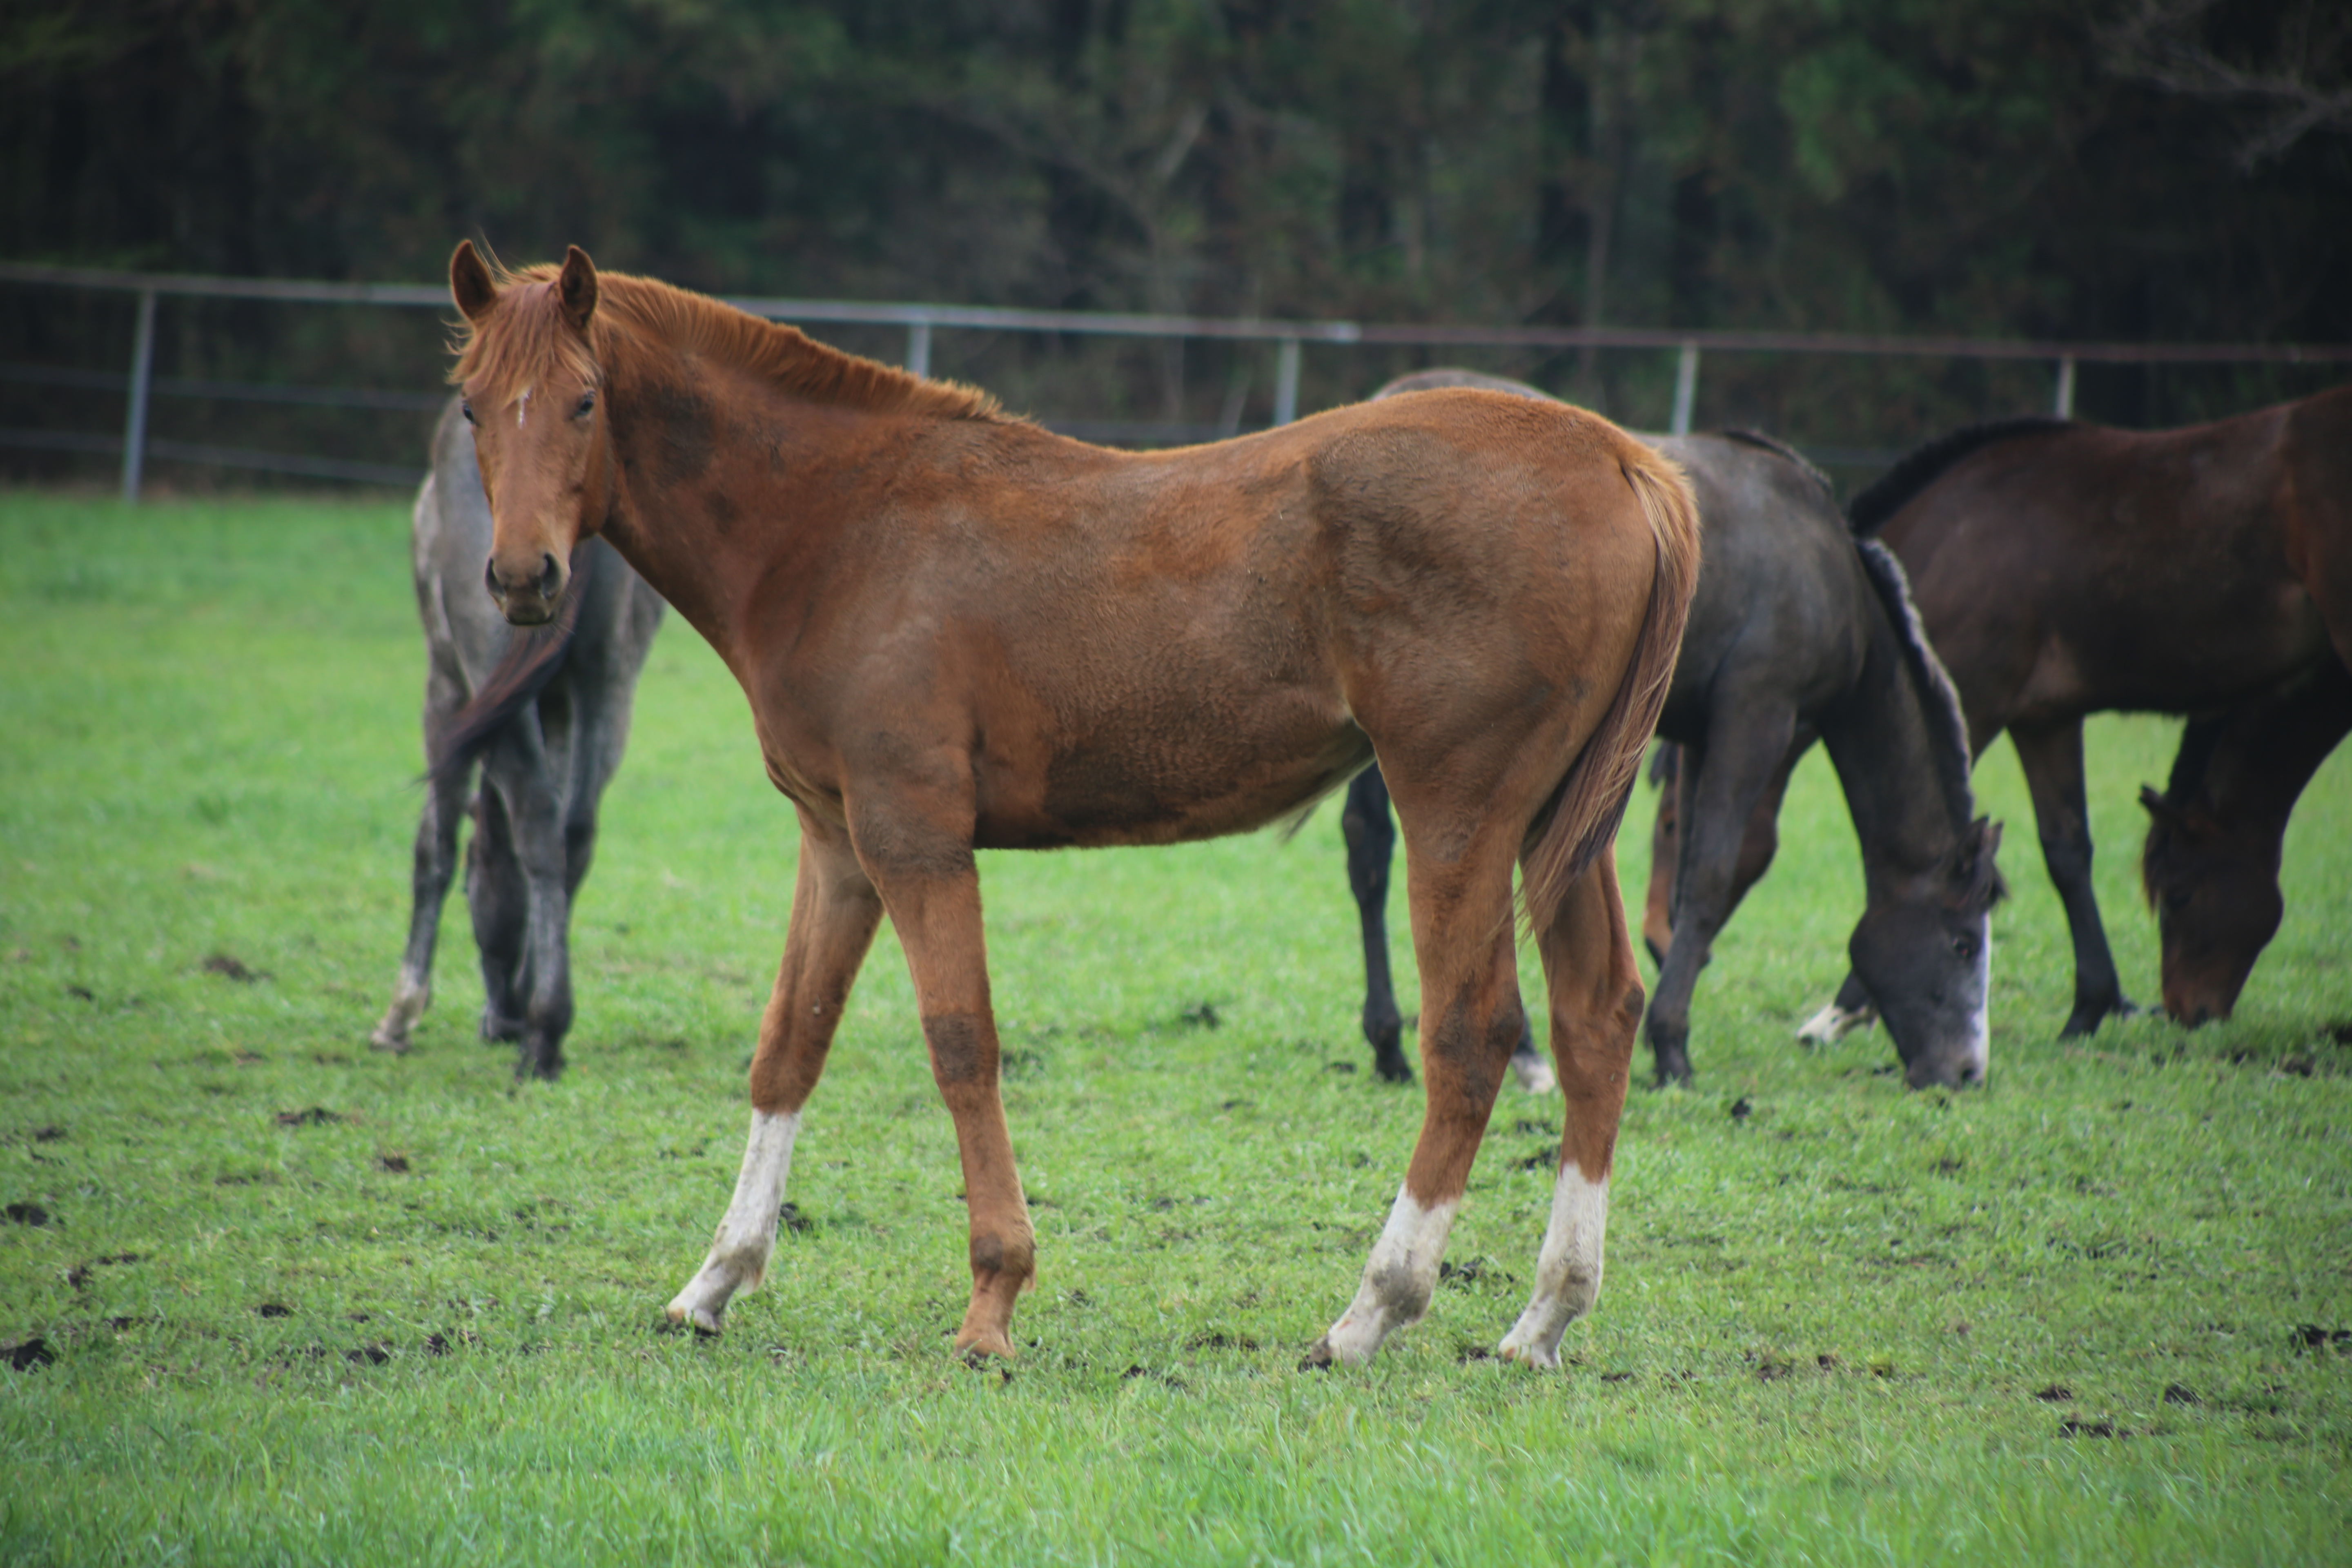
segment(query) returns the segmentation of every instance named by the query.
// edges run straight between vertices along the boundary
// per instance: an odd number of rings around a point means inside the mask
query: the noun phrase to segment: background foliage
[[[463,233],[526,260],[584,242],[603,262],[716,291],[1314,317],[1911,331],[2162,341],[2352,339],[2352,145],[2344,28],[2317,0],[11,0],[0,13],[0,251],[15,257],[236,274],[430,279]],[[1933,364],[1819,364],[1804,375],[1758,359],[1709,369],[1703,416],[1807,437],[1907,445],[1958,419],[2047,403],[2047,376]],[[1201,346],[1131,353],[1086,396],[1150,416],[1265,411],[1266,377],[1254,359]],[[2316,374],[2087,367],[2077,403],[2087,416],[2134,425],[2178,423],[2311,388]],[[62,309],[55,292],[0,301],[0,354],[57,360],[124,334],[120,301]],[[1612,354],[1498,363],[1632,417],[1662,418],[1664,367]],[[1024,391],[1028,348],[997,346],[942,367]],[[1361,395],[1395,365],[1358,357],[1308,386],[1325,401]],[[320,333],[248,313],[207,341]]]

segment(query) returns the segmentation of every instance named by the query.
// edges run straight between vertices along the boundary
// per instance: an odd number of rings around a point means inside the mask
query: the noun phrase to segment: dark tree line
[[[431,279],[461,234],[523,260],[583,242],[601,261],[717,291],[1381,320],[1810,329],[2161,341],[2352,339],[2352,114],[2346,27],[2331,0],[5,0],[0,20],[0,249],[10,257],[176,270],[394,279]],[[1802,426],[1819,403],[1861,398],[1899,423],[2025,395],[1975,367],[1825,367],[1793,379],[1761,364],[1709,379],[1710,412]],[[2085,372],[2085,411],[2137,424],[2187,417],[2261,394],[2262,374]],[[1605,402],[1649,397],[1661,370],[1570,358],[1497,364]],[[1117,395],[1137,405],[1245,373],[1165,352]],[[11,356],[41,335],[9,297]]]

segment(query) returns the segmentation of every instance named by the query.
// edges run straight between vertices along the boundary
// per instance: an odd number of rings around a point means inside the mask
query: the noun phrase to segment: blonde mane
[[[822,405],[953,419],[1012,423],[991,395],[959,383],[929,379],[814,342],[795,327],[764,321],[719,301],[650,279],[609,272],[597,273],[597,303],[585,342],[562,321],[555,283],[560,268],[542,263],[517,270],[496,268],[499,300],[487,323],[461,322],[450,382],[481,380],[485,397],[505,404],[560,369],[592,381],[662,349],[705,358],[765,379],[782,392]]]

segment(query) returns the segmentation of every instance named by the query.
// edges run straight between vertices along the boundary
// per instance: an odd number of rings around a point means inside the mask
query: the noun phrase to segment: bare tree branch
[[[2189,97],[2237,103],[2254,111],[2256,123],[2236,148],[2234,163],[2245,171],[2283,154],[2305,136],[2315,132],[2352,132],[2352,11],[2330,0],[2297,0],[2283,14],[2270,58],[2251,63],[2227,58],[2207,45],[2208,21],[2219,0],[2137,0],[2128,11],[2095,33],[2103,65],[2113,74]]]

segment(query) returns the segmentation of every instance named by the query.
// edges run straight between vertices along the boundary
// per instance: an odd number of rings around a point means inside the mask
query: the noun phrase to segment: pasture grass
[[[1620,1154],[1606,1290],[1554,1376],[1484,1359],[1524,1300],[1547,1210],[1559,1102],[1505,1090],[1432,1314],[1366,1371],[1301,1373],[1298,1355],[1347,1301],[1418,1127],[1418,1099],[1373,1079],[1354,1024],[1360,978],[1333,806],[1288,843],[1270,834],[1171,850],[984,858],[993,973],[1009,1055],[1006,1098],[1043,1247],[1012,1370],[968,1371],[948,1349],[967,1286],[952,1130],[929,1082],[904,967],[887,932],[866,967],[794,1161],[795,1227],[717,1342],[661,1331],[658,1308],[699,1260],[740,1156],[743,1067],[783,931],[794,853],[790,813],[764,784],[740,695],[688,627],[664,628],[574,928],[580,1015],[562,1084],[514,1086],[507,1047],[484,1046],[462,897],[448,910],[436,1002],[404,1059],[369,1051],[404,929],[423,658],[406,581],[404,507],[291,500],[149,505],[19,491],[0,510],[0,1558],[14,1563],[1032,1563],[2343,1561],[2351,1518],[2352,1269],[2352,765],[2340,754],[2314,783],[2287,844],[2287,918],[2231,1023],[2191,1033],[2142,1020],[2062,1047],[2072,962],[2013,757],[1998,751],[1978,773],[2017,897],[1998,913],[1992,1081],[1971,1094],[1905,1093],[1883,1033],[1809,1053],[1790,1036],[1838,980],[1860,879],[1832,776],[1817,752],[1790,790],[1780,863],[1723,936],[1696,1002],[1696,1090],[1634,1093]],[[2117,718],[2093,725],[2090,762],[2101,895],[2128,989],[2155,1000],[2154,930],[2134,887],[2137,784],[2162,780],[2176,725]],[[1629,898],[1646,874],[1646,790],[1621,845]]]

